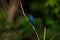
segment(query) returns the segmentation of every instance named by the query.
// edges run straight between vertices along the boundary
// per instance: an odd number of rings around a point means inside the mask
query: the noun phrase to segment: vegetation
[[[60,40],[60,0],[32,0],[34,1],[31,0],[9,0],[11,1],[7,0],[8,1],[4,0],[0,0],[0,40],[37,40],[37,38],[35,33],[31,25],[28,23],[31,23],[27,21],[25,17],[26,16],[27,16],[28,19],[29,14],[32,14],[34,18],[34,20],[36,24],[35,28],[39,36],[40,40],[43,40],[44,34],[44,27],[46,27],[46,37],[45,35],[46,39],[44,40]],[[21,5],[20,2],[21,1],[22,3],[22,4],[25,14],[25,16],[24,15],[20,5]]]

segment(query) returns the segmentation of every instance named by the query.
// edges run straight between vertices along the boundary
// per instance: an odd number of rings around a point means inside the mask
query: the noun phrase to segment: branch
[[[47,39],[46,38],[46,25],[44,28],[44,35],[43,40]]]
[[[53,35],[50,40],[53,40],[56,36],[60,34],[60,33],[57,33]]]
[[[40,40],[40,39],[37,32],[35,28],[29,21],[29,20],[26,15],[23,9],[23,7],[21,1],[20,2],[21,8],[24,16],[29,23],[32,27],[38,39],[39,40]],[[15,10],[19,11],[21,13],[18,9]]]

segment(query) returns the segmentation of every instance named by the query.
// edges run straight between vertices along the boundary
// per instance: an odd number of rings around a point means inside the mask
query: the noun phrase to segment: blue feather
[[[29,20],[32,25],[35,25],[34,19],[32,15],[29,15]]]

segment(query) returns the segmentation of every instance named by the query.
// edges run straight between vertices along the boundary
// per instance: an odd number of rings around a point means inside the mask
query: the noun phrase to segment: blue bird
[[[32,25],[35,25],[35,22],[33,17],[30,13],[29,18],[29,20]]]

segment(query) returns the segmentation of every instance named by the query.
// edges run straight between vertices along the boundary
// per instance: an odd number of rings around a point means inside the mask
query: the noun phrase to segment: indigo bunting
[[[34,19],[32,15],[30,13],[29,17],[29,20],[32,25],[35,25]]]

